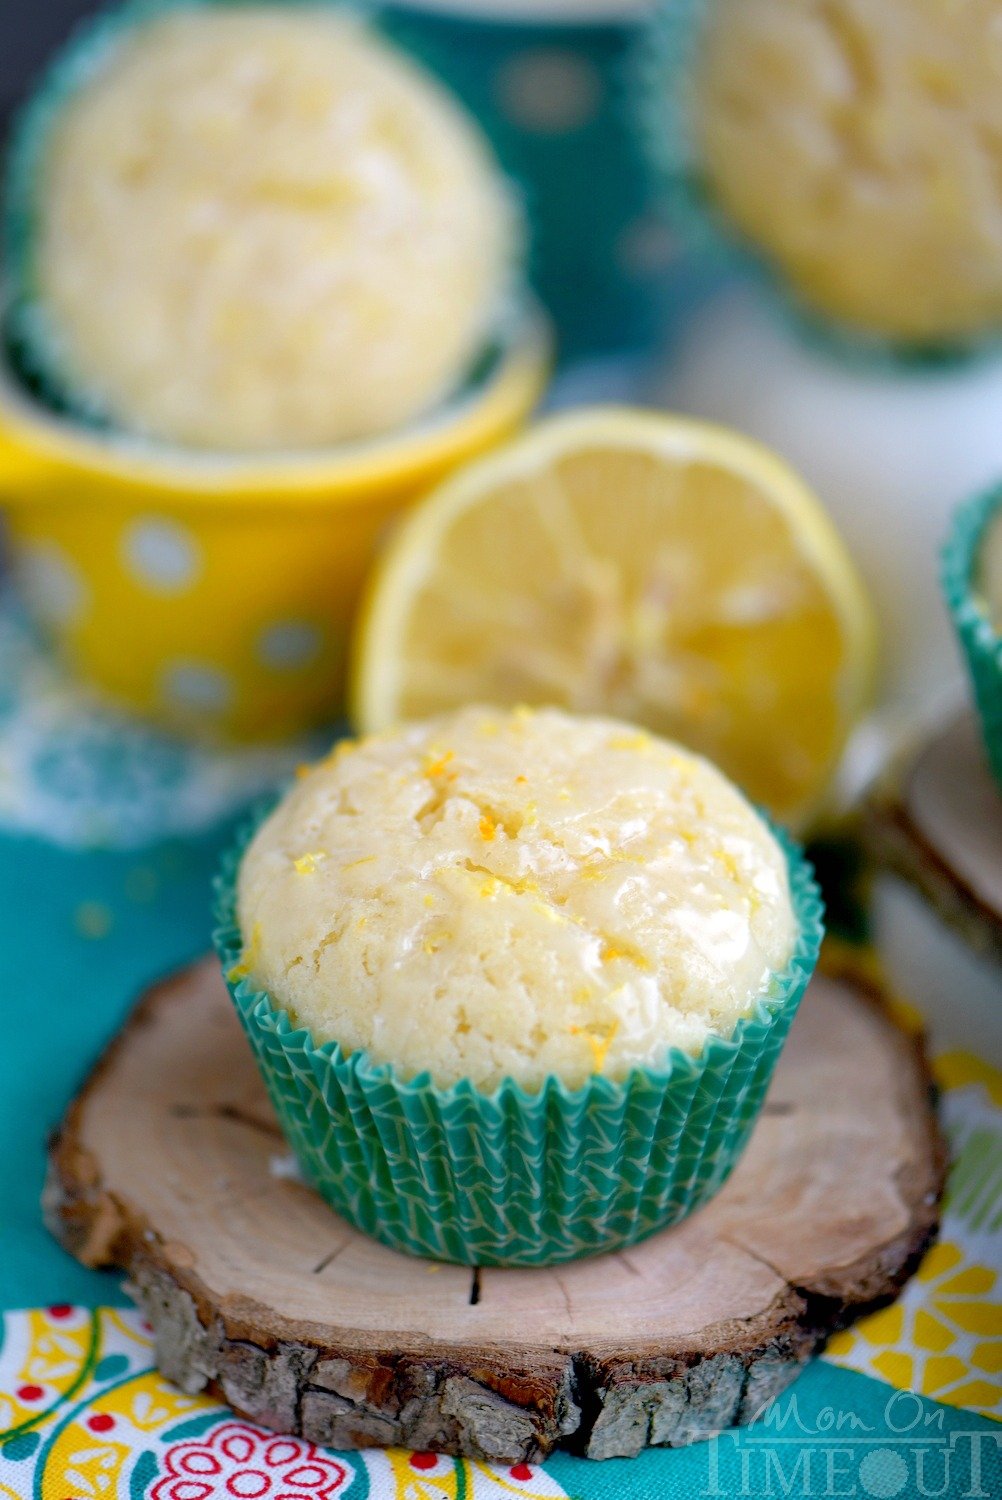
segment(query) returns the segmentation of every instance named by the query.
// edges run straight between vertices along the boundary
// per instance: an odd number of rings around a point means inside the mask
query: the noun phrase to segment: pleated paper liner
[[[1000,485],[968,502],[958,510],[942,552],[941,581],[944,595],[960,644],[971,681],[982,737],[990,765],[997,782],[1002,788],[1002,640],[990,618],[986,601],[979,597],[976,581],[977,562],[981,544],[991,522],[1002,510],[1002,489]]]
[[[812,870],[795,845],[782,834],[799,934],[790,960],[727,1040],[713,1036],[697,1058],[672,1048],[659,1068],[634,1068],[623,1082],[596,1075],[573,1091],[553,1075],[531,1094],[509,1077],[488,1094],[464,1080],[442,1089],[426,1073],[405,1081],[387,1064],[374,1064],[363,1049],[347,1054],[335,1041],[317,1045],[271,998],[238,975],[243,946],[236,918],[236,877],[242,853],[256,828],[251,824],[225,859],[217,884],[217,949],[232,997],[285,1133],[307,1178],[341,1216],[390,1247],[416,1255],[470,1265],[544,1265],[629,1245],[688,1214],[723,1185],[746,1143],[794,1015],[814,967],[822,935],[822,905]]]

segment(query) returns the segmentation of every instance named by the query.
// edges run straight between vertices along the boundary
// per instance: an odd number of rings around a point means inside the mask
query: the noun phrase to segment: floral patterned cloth
[[[211,1500],[227,1496],[255,1500],[323,1500],[349,1493],[357,1500],[368,1494],[399,1497],[424,1495],[496,1497],[512,1493],[541,1499],[566,1493],[539,1465],[517,1464],[503,1469],[421,1453],[336,1453],[258,1428],[204,1398],[181,1395],[153,1370],[149,1328],[134,1311],[109,1308],[91,1310],[65,1304],[6,1315],[0,1368],[0,1421],[7,1432],[0,1450],[0,1496],[27,1497],[33,1492],[91,1500],[118,1496],[138,1500]]]
[[[939,1240],[928,1252],[919,1271],[897,1302],[834,1337],[825,1356],[837,1364],[866,1373],[900,1388],[918,1390],[941,1401],[1002,1420],[1002,1074],[968,1054],[954,1052],[937,1059],[936,1071],[941,1090],[941,1118],[950,1143],[952,1161]]]

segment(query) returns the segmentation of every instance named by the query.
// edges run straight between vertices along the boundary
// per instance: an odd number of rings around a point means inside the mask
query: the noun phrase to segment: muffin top
[[[997,7],[990,4],[947,4],[934,0],[720,0],[709,11],[693,84],[696,147],[713,197],[742,232],[769,256],[811,307],[867,331],[910,343],[962,340],[1002,321],[1002,190],[998,161],[1002,136],[1002,60]]]
[[[245,954],[238,969],[321,1042],[334,1040],[410,1077],[427,1070],[441,1087],[463,1078],[488,1091],[508,1076],[532,1090],[552,1073],[574,1088],[596,1072],[622,1079],[634,1065],[660,1066],[670,1046],[697,1055],[712,1034],[726,1037],[790,959],[797,935],[784,851],[749,803],[711,764],[677,746],[615,721],[544,711],[471,709],[345,745],[303,775],[256,833],[238,872],[237,907]]]
[[[432,78],[350,16],[318,5],[237,5],[181,8],[120,29],[74,78],[74,87],[46,131],[36,175],[29,287],[34,312],[26,328],[73,397],[126,429],[197,449],[260,450],[328,445],[388,431],[418,416],[455,387],[496,326],[513,259],[514,218],[506,186],[474,122]]]
[[[978,554],[975,583],[977,591],[996,634],[1002,637],[1002,505],[1000,505],[989,520]]]

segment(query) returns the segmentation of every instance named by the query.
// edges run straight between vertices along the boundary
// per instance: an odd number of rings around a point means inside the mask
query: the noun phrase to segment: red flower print
[[[348,1483],[352,1473],[346,1466],[302,1439],[280,1436],[234,1420],[223,1424],[201,1439],[176,1443],[166,1450],[163,1461],[166,1472],[154,1482],[148,1500],[330,1500]]]

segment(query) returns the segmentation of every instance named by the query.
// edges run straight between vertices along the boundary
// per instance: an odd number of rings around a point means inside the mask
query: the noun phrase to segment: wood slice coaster
[[[599,1459],[681,1442],[751,1419],[838,1327],[897,1292],[935,1231],[945,1164],[921,1045],[896,1028],[873,993],[852,977],[815,978],[803,1003],[751,1143],[723,1191],[690,1219],[625,1252],[546,1269],[471,1269],[403,1257],[351,1229],[289,1171],[289,1156],[214,961],[205,960],[150,990],[70,1108],[52,1145],[45,1207],[51,1229],[83,1264],[123,1266],[155,1331],[157,1363],[187,1392],[208,1391],[254,1422],[337,1448],[396,1444],[508,1463],[539,1460],[559,1444]]]
[[[966,711],[938,728],[922,744],[897,761],[868,796],[863,819],[864,836],[874,859],[911,884],[972,947],[1002,963],[1002,795],[990,772],[973,715]]]

